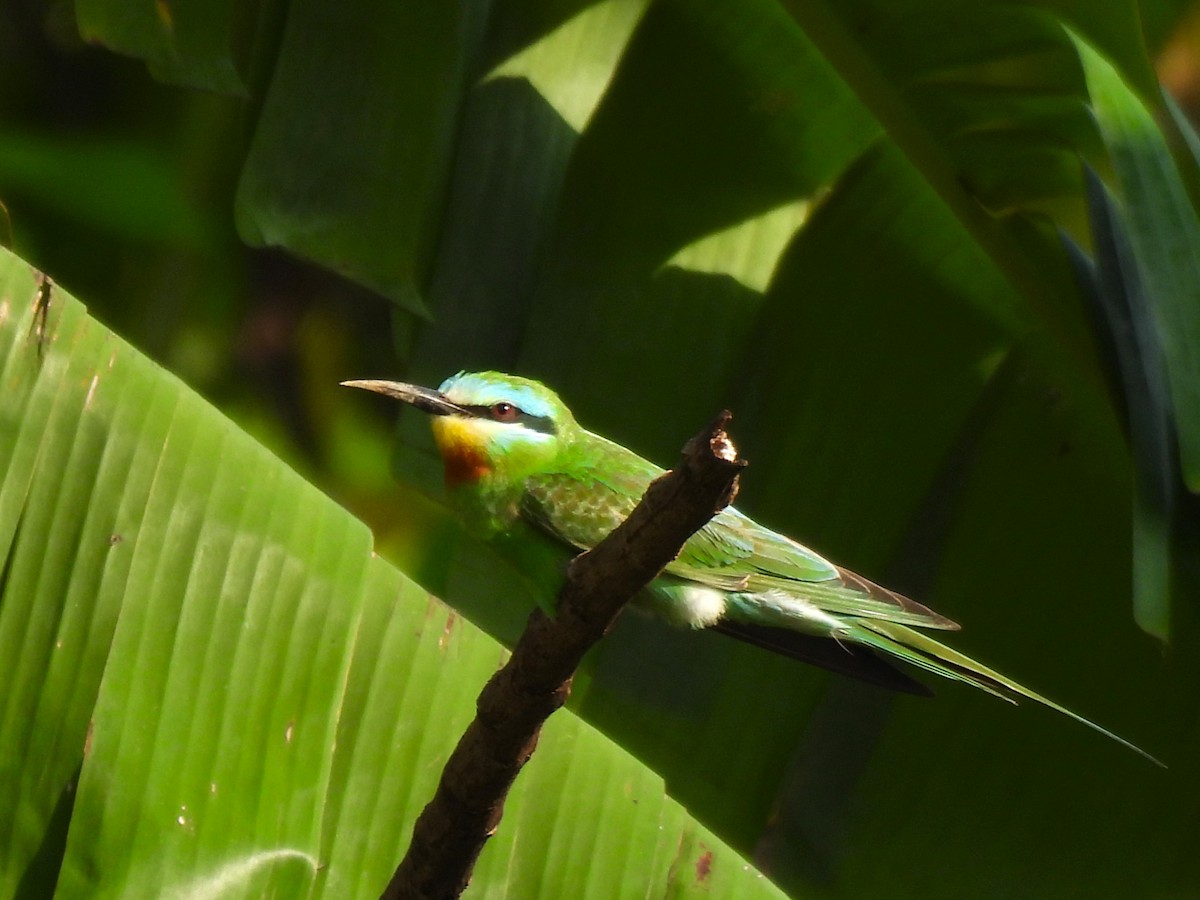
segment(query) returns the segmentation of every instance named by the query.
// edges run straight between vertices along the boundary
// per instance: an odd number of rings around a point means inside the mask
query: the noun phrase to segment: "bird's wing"
[[[526,479],[521,511],[523,516],[534,524],[573,547],[584,551],[594,547],[632,512],[652,480],[662,474],[663,470],[617,444],[589,434],[590,444],[582,459],[555,472],[536,475]]]
[[[725,590],[748,593],[779,592],[805,600],[826,612],[924,627],[956,629],[955,623],[922,605],[828,561],[815,552],[783,535],[765,528],[734,509],[725,509],[688,541],[678,559],[667,567],[667,571],[679,577]]]
[[[775,591],[807,601],[825,612],[924,627],[953,629],[959,626],[924,606],[831,563],[813,551],[757,523],[733,508],[722,510],[686,543],[679,556],[665,571],[684,579],[726,591],[752,594]],[[664,471],[622,446],[588,433],[586,450],[558,471],[533,476],[526,480],[521,513],[532,523],[571,546],[584,550],[595,546],[629,515],[651,482]]]
[[[965,655],[913,629],[887,622],[875,621],[862,621],[849,624],[841,638],[882,652],[930,672],[969,684],[1012,702],[1015,696],[1031,699],[1071,718],[1121,744],[1160,766],[1162,762],[1135,745],[1107,729]]]

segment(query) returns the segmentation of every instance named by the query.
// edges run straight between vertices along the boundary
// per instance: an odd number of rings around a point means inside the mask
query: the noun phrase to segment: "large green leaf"
[[[1126,457],[1056,233],[1013,212],[1055,210],[1067,224],[1083,217],[1076,151],[1101,146],[1083,107],[1083,84],[1069,39],[1043,15],[1005,5],[955,6],[956,32],[973,37],[972,54],[908,21],[912,10],[863,5],[876,19],[870,32],[809,3],[797,29],[769,3],[719,11],[666,3],[649,8],[625,49],[598,106],[575,137],[569,117],[529,114],[531,84],[485,82],[470,94],[465,123],[475,166],[455,173],[444,247],[430,287],[436,318],[417,341],[412,377],[434,383],[460,367],[509,367],[550,380],[588,426],[667,463],[676,438],[725,404],[735,409],[734,437],[752,465],[743,482],[743,507],[845,561],[934,603],[967,625],[961,644],[1006,671],[1160,749],[1143,709],[1170,709],[1161,693],[1186,672],[1159,671],[1128,620]],[[856,895],[974,895],[998,888],[1051,897],[1070,878],[1084,892],[1148,873],[1137,861],[1138,828],[1156,816],[1163,845],[1177,845],[1182,808],[1168,784],[1083,734],[1029,710],[1014,714],[947,687],[934,705],[889,700],[720,641],[629,620],[598,654],[582,710],[667,774],[677,796],[759,855],[791,886],[831,882]],[[502,567],[469,544],[453,560],[447,593],[462,605]],[[1079,675],[1113,657],[1145,695],[1093,689]],[[1016,338],[1025,338],[1050,381],[1019,365],[1021,384],[995,373]],[[955,820],[959,840],[928,878],[911,866],[946,836],[940,809]],[[1027,823],[1055,818],[1044,797],[1075,803],[1070,828],[1029,840]],[[919,48],[926,57],[904,72],[860,42],[867,32],[889,47]],[[997,418],[1028,391],[1062,416]],[[1093,804],[1108,794],[1142,811],[1126,829]],[[514,154],[541,133],[557,164],[535,181],[540,158]],[[964,492],[993,482],[1004,507],[966,506]],[[1063,446],[1082,464],[1069,481],[1050,448]],[[1111,848],[1104,866],[1079,867],[1095,840]],[[775,254],[746,268],[742,248],[759,240]],[[1037,171],[1041,178],[1008,177],[1012,148],[1027,154],[1017,172]],[[405,433],[427,448],[426,421],[413,415]],[[978,866],[971,844],[996,847],[988,866]],[[1086,771],[1064,795],[1061,767]],[[956,563],[974,575],[947,582],[941,572]],[[586,74],[562,64],[556,77],[572,84]],[[399,469],[415,473],[421,454],[405,453]],[[548,195],[509,187],[524,177]],[[982,759],[1005,762],[981,780]],[[1030,770],[1029,758],[1049,753],[1052,761]],[[515,232],[528,256],[508,253]],[[431,492],[439,473],[425,455]],[[1007,215],[991,218],[980,197]]]
[[[1179,505],[1181,487],[1178,473],[1173,414],[1159,335],[1120,211],[1096,174],[1088,170],[1096,264],[1079,255],[1080,279],[1092,290],[1100,329],[1112,336],[1109,342],[1115,383],[1113,392],[1123,397],[1127,431],[1135,463],[1132,537],[1134,606],[1135,618],[1143,629],[1165,641],[1169,636],[1173,537],[1171,532]]]
[[[112,49],[136,55],[146,60],[156,77],[181,84],[240,95],[247,94],[246,71],[249,46],[258,27],[264,24],[257,14],[268,3],[199,0],[174,0],[170,3],[138,3],[112,4],[96,0],[78,0],[75,13],[84,40],[102,40]]]
[[[6,664],[0,678],[0,805],[0,893],[4,896],[377,896],[400,857],[413,821],[433,791],[441,764],[471,715],[478,690],[505,656],[502,648],[372,553],[370,532],[181,384],[87,316],[82,306],[57,287],[47,297],[29,266],[5,251],[0,256],[0,455],[0,538],[4,559],[0,601],[0,645]],[[571,714],[557,715],[509,802],[500,834],[485,851],[472,891],[478,894],[556,897],[571,894],[777,896],[777,891],[665,794],[661,779]]]
[[[1078,41],[1094,109],[1112,159],[1135,259],[1146,294],[1146,303],[1156,323],[1171,392],[1182,470],[1189,488],[1200,493],[1200,355],[1196,350],[1200,343],[1200,220],[1165,138],[1154,118],[1154,113],[1123,80],[1120,71],[1082,40]]]
[[[250,243],[284,246],[309,255],[420,312],[422,306],[419,287],[424,277],[423,262],[435,240],[433,231],[456,117],[456,107],[480,13],[477,4],[450,1],[431,7],[386,1],[334,8],[319,0],[297,0],[291,3],[280,47],[239,188],[238,225]],[[304,144],[322,148],[320,160],[292,150]]]
[[[1159,753],[1174,766],[1165,776],[1042,711],[1008,709],[950,686],[933,704],[888,698],[709,636],[678,633],[629,617],[595,656],[577,705],[664,774],[674,795],[799,892],[820,885],[861,896],[1195,894],[1184,827],[1197,796],[1195,740],[1178,711],[1195,706],[1194,627],[1183,610],[1164,660],[1129,620],[1131,460],[1061,232],[1090,248],[1080,154],[1102,165],[1105,142],[1091,115],[1085,70],[1063,23],[1070,22],[1141,99],[1155,90],[1138,18],[1177,3],[908,0],[752,0],[738,4],[500,0],[486,7],[386,8],[355,2],[330,21],[311,3],[294,3],[281,50],[259,64],[275,71],[243,176],[238,218],[252,239],[282,243],[429,312],[432,322],[399,313],[397,343],[410,380],[436,382],[459,368],[510,368],[551,381],[586,424],[662,462],[721,405],[733,406],[738,446],[750,460],[742,506],[843,562],[934,604],[966,625],[958,645]],[[414,572],[498,633],[512,634],[534,587],[551,591],[554,571],[520,572],[445,526],[408,542]],[[440,476],[422,417],[406,417],[398,472],[436,498]]]

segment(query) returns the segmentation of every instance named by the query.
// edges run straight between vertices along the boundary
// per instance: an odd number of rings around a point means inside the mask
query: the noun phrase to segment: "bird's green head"
[[[349,381],[342,384],[370,390],[398,399],[432,415],[433,435],[443,460],[447,487],[518,485],[528,476],[548,469],[579,429],[573,416],[554,391],[534,380],[496,372],[460,373],[444,381],[438,390],[398,382],[376,381]]]

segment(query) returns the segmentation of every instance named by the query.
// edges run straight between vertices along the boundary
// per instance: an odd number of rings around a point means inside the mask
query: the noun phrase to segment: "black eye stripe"
[[[557,434],[557,429],[553,420],[546,416],[537,416],[522,412],[517,420],[532,430],[551,435]]]
[[[517,416],[510,424],[520,424],[529,429],[542,433],[553,435],[558,432],[552,419],[548,416],[537,416],[521,410],[513,404],[508,404],[517,410]],[[469,405],[461,407],[474,416],[494,420],[493,411],[497,404],[488,405]]]

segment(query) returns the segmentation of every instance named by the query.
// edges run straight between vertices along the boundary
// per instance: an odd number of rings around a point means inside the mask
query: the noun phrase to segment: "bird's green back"
[[[954,627],[951,622],[924,607],[839,568],[810,549],[759,524],[731,507],[719,513],[686,543],[677,559],[666,568],[666,573],[682,580],[731,593],[752,595],[777,592],[805,600],[828,612],[929,627]],[[562,448],[552,469],[531,476],[525,480],[521,511],[528,520],[574,548],[585,550],[596,545],[629,515],[652,480],[664,470],[614,442],[580,429],[570,444]]]

